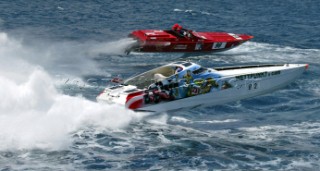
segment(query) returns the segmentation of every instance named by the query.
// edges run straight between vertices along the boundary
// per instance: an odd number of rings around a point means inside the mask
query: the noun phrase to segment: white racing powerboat
[[[192,62],[180,61],[159,67],[130,78],[115,86],[105,88],[101,94],[97,98],[98,102],[116,103],[136,111],[161,112],[203,105],[205,106],[223,104],[229,102],[243,99],[271,92],[288,84],[298,77],[308,68],[308,64],[287,64],[238,66],[214,68],[206,68]]]

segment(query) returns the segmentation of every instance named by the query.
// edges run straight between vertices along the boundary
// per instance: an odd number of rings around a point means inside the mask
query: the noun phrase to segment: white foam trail
[[[232,119],[218,120],[212,120],[200,121],[196,120],[194,121],[181,117],[174,116],[170,119],[173,121],[187,123],[204,123],[217,124],[224,123],[237,122],[240,121],[236,119]]]
[[[171,121],[180,122],[187,123],[191,123],[192,121],[188,119],[182,117],[174,116],[171,118]]]
[[[97,43],[93,46],[90,48],[90,52],[92,55],[105,54],[112,54],[119,55],[124,54],[126,49],[131,46],[137,41],[131,38],[125,38],[116,41],[108,42]]]
[[[199,13],[205,15],[212,15],[214,14],[204,11],[198,11],[187,9],[186,10],[178,9],[177,8],[172,10],[175,12],[181,12],[190,13],[194,15],[197,13]]]
[[[157,125],[165,125],[167,124],[168,116],[166,113],[164,114],[154,116],[150,115],[148,116],[150,117],[147,119],[145,120],[152,124]]]
[[[239,128],[239,130],[243,131],[242,133],[246,132],[247,138],[246,136],[246,141],[257,141],[255,140],[261,141],[259,140],[268,141],[272,141],[275,139],[279,139],[279,137],[283,136],[294,135],[295,138],[306,139],[318,134],[320,129],[320,123],[316,122],[301,122],[303,123],[299,123],[291,125],[271,125],[255,127],[247,127]]]
[[[234,119],[227,119],[223,120],[218,120],[204,121],[198,121],[196,122],[203,123],[226,123],[237,122],[240,120]]]
[[[184,10],[179,9],[175,9],[172,11],[178,12],[182,12]]]
[[[65,9],[62,7],[58,6],[57,9],[63,11]]]
[[[54,85],[54,81],[44,68],[49,67],[54,67],[55,62],[49,61],[58,54],[58,61],[64,56],[62,51],[56,53],[46,49],[41,50],[30,46],[26,46],[20,41],[11,38],[5,33],[0,33],[0,95],[1,99],[0,108],[0,151],[4,150],[29,149],[37,148],[55,150],[55,149],[68,148],[72,140],[70,134],[84,127],[96,127],[105,130],[112,129],[120,129],[126,126],[132,121],[136,119],[140,119],[143,115],[126,110],[121,106],[101,104],[90,101],[80,97],[73,97],[61,94],[56,89]],[[42,55],[35,53],[40,51],[49,53],[43,57],[49,60],[47,63],[44,59],[35,60]],[[67,56],[72,51],[66,51]],[[67,43],[64,45],[75,45]]]
[[[306,170],[314,170],[312,169],[316,167],[314,167],[314,162],[317,162],[315,161],[307,161],[300,158],[296,159],[292,161],[291,162],[286,170],[294,170],[298,168],[304,168]]]
[[[318,49],[302,49],[285,46],[282,46],[264,43],[260,43],[249,41],[240,46],[225,52],[220,53],[222,54],[231,55],[229,54],[235,55],[236,60],[242,62],[273,62],[277,63],[282,62],[291,62],[289,63],[298,62],[313,63],[319,59],[320,57],[320,50]]]

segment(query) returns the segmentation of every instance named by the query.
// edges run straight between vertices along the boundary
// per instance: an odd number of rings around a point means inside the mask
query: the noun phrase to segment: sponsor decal
[[[261,78],[271,76],[277,75],[281,74],[281,71],[273,71],[271,72],[263,72],[251,74],[248,74],[236,76],[237,81],[238,80],[253,79]]]
[[[212,49],[221,49],[225,48],[226,44],[226,42],[215,42],[214,44],[213,42]]]
[[[248,90],[252,90],[260,88],[259,87],[257,82],[253,83],[248,84]]]

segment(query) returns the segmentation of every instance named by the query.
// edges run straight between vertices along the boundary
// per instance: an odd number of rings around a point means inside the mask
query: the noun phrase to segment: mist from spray
[[[55,81],[50,73],[60,72],[72,75],[78,72],[82,69],[88,72],[97,71],[93,61],[85,56],[95,45],[87,46],[87,44],[82,44],[70,42],[65,42],[57,44],[43,43],[36,43],[40,46],[28,46],[23,41],[11,37],[6,33],[0,31],[0,96],[2,99],[0,105],[0,150],[34,149],[35,148],[54,150],[68,148],[72,142],[71,133],[85,127],[98,127],[104,130],[111,130],[124,128],[133,120],[140,119],[142,115],[125,109],[121,106],[101,104],[87,100],[81,97],[73,97],[62,94],[56,88],[54,84]],[[75,66],[73,70],[69,70],[67,66]]]
[[[124,38],[116,41],[108,42],[97,43],[92,46],[89,51],[91,56],[95,56],[101,54],[108,54],[119,55],[123,55],[126,51],[127,50],[134,45],[137,41],[131,38]]]

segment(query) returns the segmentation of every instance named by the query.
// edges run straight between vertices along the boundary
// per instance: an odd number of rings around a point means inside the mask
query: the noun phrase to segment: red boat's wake
[[[131,48],[137,41],[131,38],[124,38],[122,39],[110,42],[104,42],[97,44],[96,44],[92,47],[90,51],[93,55],[104,54],[111,54],[120,55],[125,54],[127,50]]]

